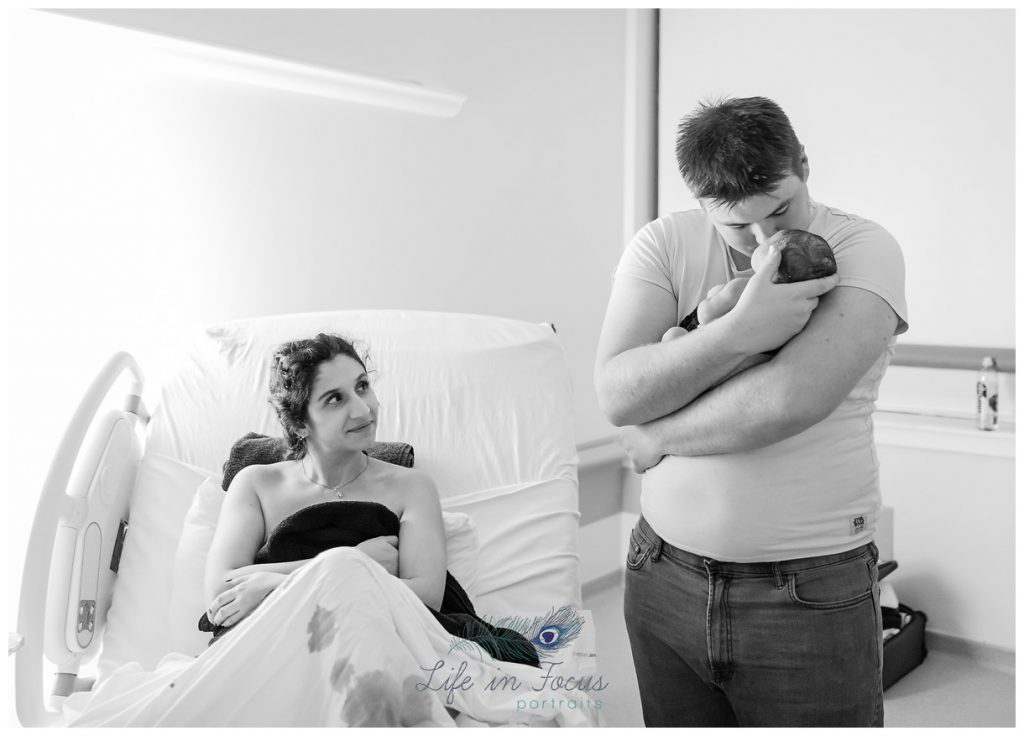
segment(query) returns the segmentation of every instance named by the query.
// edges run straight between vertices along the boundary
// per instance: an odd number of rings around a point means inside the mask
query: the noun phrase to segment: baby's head
[[[751,255],[751,267],[758,272],[766,257],[768,246],[775,244],[781,252],[781,260],[777,274],[772,281],[776,283],[789,283],[826,277],[836,273],[837,269],[835,260],[829,243],[819,236],[803,230],[790,229],[777,232],[759,246]]]

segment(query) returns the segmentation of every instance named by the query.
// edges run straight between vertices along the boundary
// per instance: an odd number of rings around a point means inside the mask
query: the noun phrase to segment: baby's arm
[[[749,281],[749,277],[738,277],[726,283],[713,286],[708,292],[705,298],[697,307],[697,317],[700,325],[705,325],[725,315],[735,306]],[[675,326],[666,331],[660,341],[664,342],[687,334],[688,330],[681,326]]]
[[[749,277],[737,277],[724,284],[717,285],[711,288],[705,298],[698,306],[697,311],[699,325],[706,325],[728,313],[737,303],[749,281]],[[763,353],[747,357],[740,365],[715,385],[718,385],[746,369],[765,362],[771,358],[771,354]],[[661,343],[684,336],[688,331],[680,326],[675,326],[668,329],[662,337]]]

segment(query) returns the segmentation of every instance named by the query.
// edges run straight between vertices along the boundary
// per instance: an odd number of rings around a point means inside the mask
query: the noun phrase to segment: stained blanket
[[[600,683],[572,668],[572,663],[548,662],[541,668],[497,661],[477,647],[463,650],[407,586],[357,549],[341,547],[326,551],[288,577],[250,616],[197,658],[174,653],[165,657],[153,672],[131,662],[103,678],[91,692],[76,693],[65,700],[63,714],[71,726],[231,726],[240,727],[395,726],[437,726],[503,724],[583,726],[599,725]]]
[[[257,552],[254,559],[254,564],[289,562],[314,558],[323,551],[337,547],[353,547],[373,537],[399,535],[400,519],[387,507],[377,502],[341,500],[316,504],[303,508],[282,520],[272,531],[266,542]],[[449,633],[475,642],[496,659],[539,667],[539,658],[532,644],[518,632],[505,628],[492,626],[478,617],[468,594],[449,571],[440,610],[427,609]],[[231,628],[212,624],[204,611],[199,621],[199,630],[212,631],[216,640]]]

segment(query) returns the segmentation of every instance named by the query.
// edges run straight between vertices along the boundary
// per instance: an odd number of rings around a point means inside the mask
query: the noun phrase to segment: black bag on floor
[[[898,632],[883,641],[883,690],[887,689],[922,662],[927,655],[924,639],[925,625],[928,617],[923,612],[914,610],[900,602],[898,609],[882,607],[883,628],[899,628]],[[891,627],[886,621],[900,624]],[[904,623],[904,615],[909,616]]]
[[[925,626],[927,619],[926,614],[899,603],[898,608],[882,607],[882,630],[900,629],[883,641],[883,690],[887,689],[922,662],[927,655],[924,639]],[[898,567],[898,562],[890,560],[878,564],[878,578],[880,582]]]

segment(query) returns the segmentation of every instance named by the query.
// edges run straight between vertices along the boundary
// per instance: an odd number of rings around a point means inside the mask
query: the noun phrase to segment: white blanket
[[[540,669],[498,661],[445,631],[407,586],[356,549],[340,548],[327,551],[289,577],[249,617],[196,658],[171,653],[151,672],[131,663],[113,671],[91,692],[74,694],[65,701],[64,712],[71,726],[436,726],[502,724],[586,726],[601,724],[596,712],[605,685],[597,675],[579,673],[571,662],[547,659]]]

